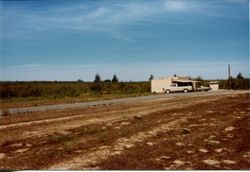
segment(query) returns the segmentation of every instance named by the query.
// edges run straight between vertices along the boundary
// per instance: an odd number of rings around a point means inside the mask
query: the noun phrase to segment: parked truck
[[[192,80],[187,77],[181,77],[173,76],[175,77],[171,77],[159,78],[151,80],[151,92],[156,93],[168,93],[179,92],[183,92],[187,93],[188,92],[197,91],[197,82],[200,82],[198,81]]]
[[[212,89],[209,87],[202,86],[199,88],[197,88],[197,91],[208,91]]]
[[[172,83],[170,86],[163,88],[164,90],[163,89],[164,93],[170,94],[168,93],[177,92],[183,92],[185,93],[193,91],[193,90],[192,86],[182,86],[184,85],[178,86],[178,83]]]

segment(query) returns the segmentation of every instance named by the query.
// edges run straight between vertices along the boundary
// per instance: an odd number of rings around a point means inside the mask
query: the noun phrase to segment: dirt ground
[[[250,169],[250,92],[230,92],[226,94],[200,96],[167,97],[157,99],[126,102],[91,106],[74,109],[53,110],[23,113],[0,118],[0,169],[23,170],[51,169],[64,170],[69,169],[73,170],[82,169],[105,169],[110,170],[127,169],[145,170],[152,169],[175,170],[208,169]]]

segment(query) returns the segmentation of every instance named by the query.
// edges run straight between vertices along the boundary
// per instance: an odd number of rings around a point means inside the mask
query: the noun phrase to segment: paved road
[[[164,98],[180,97],[185,96],[205,96],[222,94],[241,93],[245,93],[250,92],[250,90],[244,91],[235,91],[221,90],[219,91],[200,92],[184,93],[164,94],[159,94],[146,96],[134,97],[123,98],[108,100],[104,100],[88,102],[70,103],[65,104],[47,105],[33,107],[29,107],[15,108],[8,109],[9,113],[14,114],[16,113],[27,112],[42,111],[60,109],[77,108],[89,106],[103,105],[105,104],[124,103],[134,101],[141,101],[157,99]],[[2,115],[3,111],[4,110],[0,110],[0,115]]]

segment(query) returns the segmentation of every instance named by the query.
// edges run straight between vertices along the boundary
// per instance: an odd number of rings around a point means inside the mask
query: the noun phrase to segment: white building
[[[213,90],[219,90],[219,85],[218,81],[213,81],[209,83],[209,87]]]

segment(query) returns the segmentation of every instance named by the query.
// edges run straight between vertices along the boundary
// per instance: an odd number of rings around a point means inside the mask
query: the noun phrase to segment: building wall
[[[151,80],[151,92],[161,93],[165,92],[163,90],[164,87],[166,87],[170,86],[172,82],[172,78],[170,76],[169,78],[165,78],[155,79]]]
[[[219,84],[211,84],[209,85],[212,90],[219,90]]]

